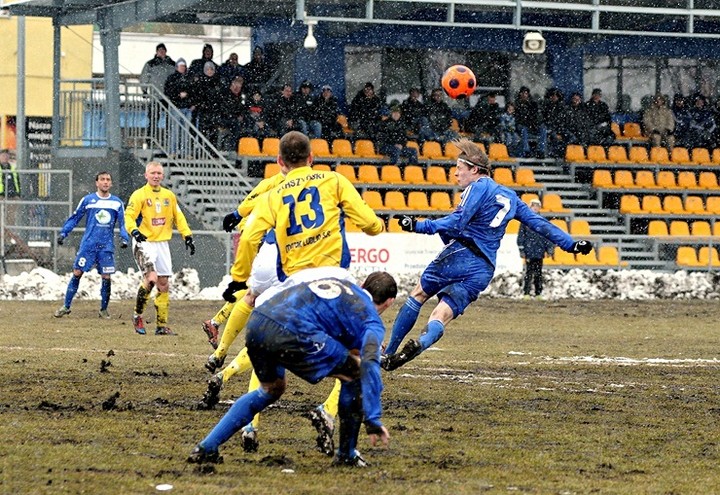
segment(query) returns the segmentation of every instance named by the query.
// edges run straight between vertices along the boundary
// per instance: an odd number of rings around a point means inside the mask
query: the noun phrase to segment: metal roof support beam
[[[103,47],[104,63],[105,99],[106,129],[106,135],[108,147],[112,150],[121,151],[122,142],[120,128],[120,104],[119,89],[120,85],[119,70],[119,60],[118,49],[120,42],[120,30],[112,30],[102,29],[100,32],[101,43]]]

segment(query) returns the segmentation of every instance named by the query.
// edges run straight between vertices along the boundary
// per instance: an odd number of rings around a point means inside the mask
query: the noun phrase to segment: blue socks
[[[102,278],[101,281],[101,303],[100,310],[106,310],[108,306],[110,298],[111,292],[111,280]]]
[[[444,333],[445,327],[443,323],[438,320],[430,320],[427,325],[424,332],[420,335],[419,342],[422,346],[422,350],[424,351],[431,346],[441,338]]]
[[[389,355],[395,353],[405,337],[413,327],[417,320],[422,305],[412,297],[408,297],[405,303],[400,310],[396,318],[393,326],[390,340],[385,350],[385,354]]]
[[[254,416],[276,401],[278,399],[267,393],[261,387],[253,391],[247,393],[238,399],[208,435],[200,444],[208,452],[212,452],[217,451],[220,445],[224,443],[238,431],[251,422]]]
[[[338,418],[340,419],[339,432],[339,439],[338,456],[347,459],[354,457],[363,417],[361,397],[361,385],[360,380],[352,380],[354,381],[342,383],[338,407]]]
[[[77,276],[73,274],[68,284],[65,297],[64,306],[69,309],[71,307],[72,301],[79,287],[81,276]]]

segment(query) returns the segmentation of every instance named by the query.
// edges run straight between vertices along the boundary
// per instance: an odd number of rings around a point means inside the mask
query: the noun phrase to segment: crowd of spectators
[[[366,82],[346,107],[339,102],[330,85],[323,84],[317,92],[314,83],[305,79],[295,90],[290,83],[271,85],[273,72],[261,48],[256,47],[249,64],[241,65],[235,52],[219,66],[213,59],[214,53],[212,45],[204,45],[201,56],[188,65],[183,57],[174,62],[168,55],[164,43],[156,46],[156,55],[144,65],[140,82],[154,85],[222,151],[235,151],[240,137],[278,137],[291,130],[297,130],[313,138],[333,139],[347,137],[338,121],[340,114],[346,115],[354,139],[370,139],[376,143],[376,149],[389,157],[393,163],[403,159],[411,163],[417,162],[417,149],[407,146],[407,141],[437,141],[443,145],[463,134],[478,142],[506,144],[510,156],[529,158],[562,158],[568,144],[610,146],[616,138],[611,126],[612,115],[600,89],[593,89],[590,98],[585,101],[580,93],[573,93],[567,99],[558,88],[547,88],[542,99],[532,96],[530,88],[523,86],[512,98],[506,95],[503,108],[498,102],[498,94],[490,92],[462,112],[453,112],[442,89],[433,87],[424,97],[419,87],[411,87],[403,101],[395,100],[388,105],[371,82]],[[703,95],[675,95],[670,106],[668,96],[658,94],[643,100],[642,110],[636,115],[650,146],[720,148],[720,130],[716,124],[720,116],[720,100],[711,107]],[[180,152],[178,136],[182,129],[170,127],[170,143],[173,153]]]

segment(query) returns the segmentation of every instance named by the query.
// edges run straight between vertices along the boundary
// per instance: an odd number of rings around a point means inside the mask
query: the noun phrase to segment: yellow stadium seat
[[[699,266],[697,255],[694,247],[688,246],[679,246],[677,252],[676,259],[676,263],[678,266],[685,267],[694,268]]]
[[[591,235],[591,231],[590,226],[588,221],[584,220],[575,219],[570,222],[570,229],[569,233],[574,236],[587,236]]]
[[[535,178],[533,170],[529,168],[517,168],[515,175],[515,182],[518,186],[533,187],[538,185]]]
[[[368,206],[374,210],[380,210],[384,209],[384,205],[382,199],[382,197],[379,191],[364,191],[361,195],[363,199],[368,205]]]
[[[617,187],[613,183],[613,179],[611,174],[609,170],[597,169],[593,171],[592,186],[596,188],[608,188]]]
[[[443,154],[441,144],[435,141],[427,141],[423,143],[422,150],[420,157],[421,158],[432,160],[439,160],[445,158]]]
[[[331,167],[327,164],[313,164],[312,167],[313,170],[324,171],[331,171]]]
[[[653,172],[649,170],[638,170],[635,176],[635,186],[637,187],[651,189],[657,188],[655,177]]]
[[[509,156],[508,150],[505,144],[501,143],[490,143],[489,148],[489,159],[495,161],[514,161],[514,159]]]
[[[712,154],[711,161],[713,165],[720,165],[720,148],[714,148]]]
[[[254,137],[241,137],[238,142],[238,154],[242,156],[260,156],[264,154],[261,152],[258,140]]]
[[[440,166],[430,166],[427,170],[427,182],[431,184],[440,185],[445,185],[449,184],[445,169]]]
[[[669,156],[667,148],[661,147],[652,147],[650,150],[650,160],[652,163],[663,164],[670,164],[672,163]]]
[[[523,202],[528,205],[530,204],[530,201],[534,199],[539,200],[539,197],[537,193],[523,193],[520,197]]]
[[[353,183],[357,182],[357,177],[355,172],[355,168],[351,165],[345,164],[340,164],[336,166],[335,171],[340,174],[344,176]]]
[[[664,170],[658,172],[656,179],[656,184],[658,188],[667,189],[673,189],[677,188],[676,178],[673,172],[668,170]]]
[[[541,210],[545,212],[564,213],[569,212],[569,209],[563,206],[561,197],[555,193],[546,193],[543,197]]]
[[[551,219],[550,222],[562,230],[567,233],[568,232],[568,228],[567,221],[564,219]],[[558,252],[557,248],[555,251]]]
[[[355,156],[353,151],[351,142],[347,139],[334,139],[332,145],[332,151],[335,156],[343,158],[351,158]]]
[[[453,209],[451,202],[450,196],[447,192],[441,191],[435,191],[431,193],[430,202],[430,207],[433,209],[443,211],[448,211]]]
[[[581,145],[574,145],[570,144],[566,148],[565,160],[569,162],[587,162],[584,149]]]
[[[460,150],[452,141],[445,143],[444,156],[447,160],[448,159],[456,160],[460,153]]]
[[[686,237],[690,235],[689,224],[685,221],[674,220],[670,222],[669,233],[670,236],[675,236]]]
[[[628,159],[626,147],[618,145],[609,146],[607,159],[614,163],[618,163],[623,164],[630,163],[630,160]]]
[[[595,266],[601,264],[597,258],[597,253],[594,248],[586,255],[580,254],[576,254],[576,259],[578,263],[582,265],[586,265]]]
[[[407,141],[406,143],[406,147],[415,149],[417,151],[417,155],[420,156],[420,147],[416,141]]]
[[[663,200],[663,212],[670,214],[686,214],[682,200],[680,196],[672,195],[668,195]]]
[[[277,163],[268,163],[265,165],[264,172],[264,178],[269,178],[274,176],[280,173],[281,169],[279,164]]]
[[[713,215],[720,215],[720,196],[708,196],[706,199],[705,206],[706,212]],[[719,220],[716,225],[720,224]]]
[[[511,169],[507,168],[495,168],[493,172],[493,179],[499,184],[507,186],[511,186],[515,185],[515,183]]]
[[[617,248],[614,246],[601,246],[598,251],[598,260],[600,264],[611,266],[628,266],[628,263],[620,260],[619,254]]]
[[[363,183],[379,183],[380,180],[377,167],[374,165],[360,165],[358,168],[358,182]]]
[[[487,154],[488,151],[487,150],[484,143],[480,142],[474,142],[475,145],[485,153]]]
[[[406,231],[403,231],[399,224],[399,219],[394,217],[393,217],[388,220],[388,232],[395,233],[402,233]]]
[[[640,164],[647,163],[650,161],[647,149],[643,146],[634,146],[630,148],[629,159],[632,163],[636,163]]]
[[[634,140],[638,141],[647,140],[647,139],[642,133],[642,129],[639,123],[630,122],[623,124],[623,135],[625,138]]]
[[[574,254],[565,251],[561,249],[555,249],[553,259],[555,264],[562,265],[577,265],[578,263],[576,259]]]
[[[385,195],[384,204],[386,209],[393,210],[404,210],[408,209],[405,197],[402,192],[398,191],[387,191]]]
[[[634,180],[633,176],[631,171],[627,170],[616,170],[614,176],[614,186],[621,188],[631,188],[635,187]]]
[[[676,146],[672,150],[670,157],[671,161],[675,164],[681,165],[690,164],[691,162],[690,155],[688,149],[683,147]]]
[[[625,137],[622,135],[622,131],[619,124],[619,123],[613,121],[612,123],[611,121],[611,129],[614,135],[616,140],[621,140]]]
[[[634,214],[642,212],[639,198],[634,195],[624,195],[621,197],[619,211],[623,214]]]
[[[684,204],[684,209],[686,213],[691,214],[706,214],[705,206],[701,197],[697,196],[686,196]]]
[[[404,169],[404,182],[410,184],[415,184],[424,185],[429,183],[424,176],[424,171],[423,167],[415,165],[406,165]]]
[[[279,155],[279,144],[280,138],[267,137],[263,139],[262,146],[262,153],[267,156],[275,158]]]
[[[427,194],[423,191],[412,191],[408,193],[407,204],[408,208],[412,210],[428,210],[432,209],[429,204]]]
[[[695,173],[691,171],[679,171],[677,178],[677,186],[681,188],[688,189],[698,189],[697,179]]]
[[[330,151],[330,147],[328,143],[325,139],[319,138],[310,139],[311,151],[314,157],[319,158],[332,158],[336,156]]]
[[[520,222],[517,220],[513,219],[508,222],[505,233],[508,234],[516,234],[519,232],[520,226]]]
[[[712,235],[711,230],[710,223],[707,221],[692,221],[690,230],[692,236],[709,237]]]
[[[396,165],[383,165],[381,168],[380,177],[381,181],[385,183],[392,184],[400,184],[404,182],[402,176],[400,168]]]
[[[700,172],[698,180],[698,187],[705,189],[718,189],[719,187],[717,179],[717,176],[714,172],[704,171]]]
[[[656,213],[658,214],[666,212],[663,209],[661,201],[659,196],[653,195],[645,195],[642,199],[642,211],[645,213]]]
[[[720,222],[714,222],[713,227],[713,237],[720,237]]]
[[[708,149],[704,148],[693,148],[692,153],[692,163],[699,165],[709,165],[712,163]]]
[[[587,161],[594,163],[608,163],[609,161],[606,156],[605,150],[602,146],[596,145],[588,146],[587,153]]]
[[[371,140],[360,139],[355,142],[355,148],[354,152],[355,156],[363,158],[382,158],[382,155],[376,154],[374,144]]]
[[[707,246],[703,246],[699,248],[698,255],[698,264],[703,266],[720,267],[720,259],[718,256],[718,252],[716,248]]]
[[[669,234],[667,224],[664,220],[650,220],[648,227],[648,236],[668,236]]]

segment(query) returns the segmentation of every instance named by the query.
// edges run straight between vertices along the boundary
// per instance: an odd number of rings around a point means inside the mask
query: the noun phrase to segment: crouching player
[[[326,278],[298,284],[275,295],[254,310],[247,323],[246,343],[248,355],[260,381],[260,387],[238,399],[210,433],[193,450],[188,459],[189,463],[222,462],[218,447],[228,440],[255,415],[277,401],[286,390],[286,369],[314,385],[330,375],[342,380],[339,406],[340,432],[339,445],[332,464],[363,467],[367,465],[356,449],[361,423],[364,423],[372,445],[388,443],[389,434],[381,421],[381,400],[382,384],[379,361],[384,329],[380,314],[392,304],[397,294],[397,285],[392,276],[385,272],[375,272],[368,276],[361,287],[345,280]]]

